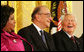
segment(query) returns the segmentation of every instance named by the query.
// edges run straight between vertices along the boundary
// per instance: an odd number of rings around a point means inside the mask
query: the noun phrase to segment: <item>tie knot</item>
[[[73,40],[74,44],[75,42],[76,41],[74,37],[72,35],[71,40]]]
[[[42,30],[40,31],[41,35],[43,35],[43,31]]]
[[[74,37],[72,35],[71,39],[74,40]]]
[[[39,31],[42,33],[42,30]]]

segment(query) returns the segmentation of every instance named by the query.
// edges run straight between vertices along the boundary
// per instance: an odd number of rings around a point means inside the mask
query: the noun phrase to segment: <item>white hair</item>
[[[64,16],[63,14],[61,20],[63,24],[63,22],[65,17],[69,15],[70,15],[74,16],[76,23],[77,21],[77,20],[74,15],[70,14],[65,14]]]
[[[62,18],[61,17],[62,26],[64,22],[63,22],[65,17],[69,15],[70,15],[74,16],[76,24],[77,22],[77,20],[74,15],[70,14],[66,14],[61,16]],[[62,27],[63,29],[63,26]]]

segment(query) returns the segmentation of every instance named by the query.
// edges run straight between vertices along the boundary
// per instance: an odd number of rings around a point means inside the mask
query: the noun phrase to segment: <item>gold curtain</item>
[[[51,1],[1,1],[1,5],[7,5],[7,4],[15,9],[15,13],[14,14],[16,22],[15,31],[17,34],[18,30],[20,30],[22,28],[27,26],[31,24],[32,23],[31,18],[31,14],[33,10],[36,6],[44,5],[47,6],[51,11]],[[72,1],[66,1],[67,5],[67,11],[68,13],[72,13]],[[49,32],[49,28],[46,28],[45,31]]]
[[[67,7],[67,11],[68,13],[72,13],[72,1],[66,1]]]
[[[32,23],[31,18],[31,14],[33,10],[36,6],[44,5],[48,7],[50,10],[51,5],[51,1],[1,1],[1,4],[7,5],[7,4],[15,9],[14,17],[15,17],[16,22],[15,29],[15,33],[19,32],[17,31],[24,27],[28,26],[29,25]],[[48,30],[49,29],[45,30],[48,31]]]
[[[1,1],[1,5],[7,5],[7,1]]]

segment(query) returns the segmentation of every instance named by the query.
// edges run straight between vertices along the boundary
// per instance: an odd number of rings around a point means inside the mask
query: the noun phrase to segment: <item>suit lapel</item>
[[[44,31],[45,38],[46,40],[47,48],[49,48],[50,42],[51,41],[48,36],[48,34]]]
[[[74,43],[67,35],[64,31],[62,31],[63,33],[63,37],[65,38],[64,41],[67,42],[68,45],[67,45],[69,49],[77,50],[76,49],[75,45],[74,47],[75,44]]]
[[[46,47],[43,41],[42,40],[42,39],[37,30],[32,23],[31,28],[32,28],[31,31],[33,32],[32,35],[32,36],[34,40],[34,44],[35,42],[36,46],[40,48],[41,47],[47,48]]]

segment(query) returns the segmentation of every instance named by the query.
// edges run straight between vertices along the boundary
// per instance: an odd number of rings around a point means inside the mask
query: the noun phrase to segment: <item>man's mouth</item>
[[[74,26],[67,26],[68,28],[72,28]]]

